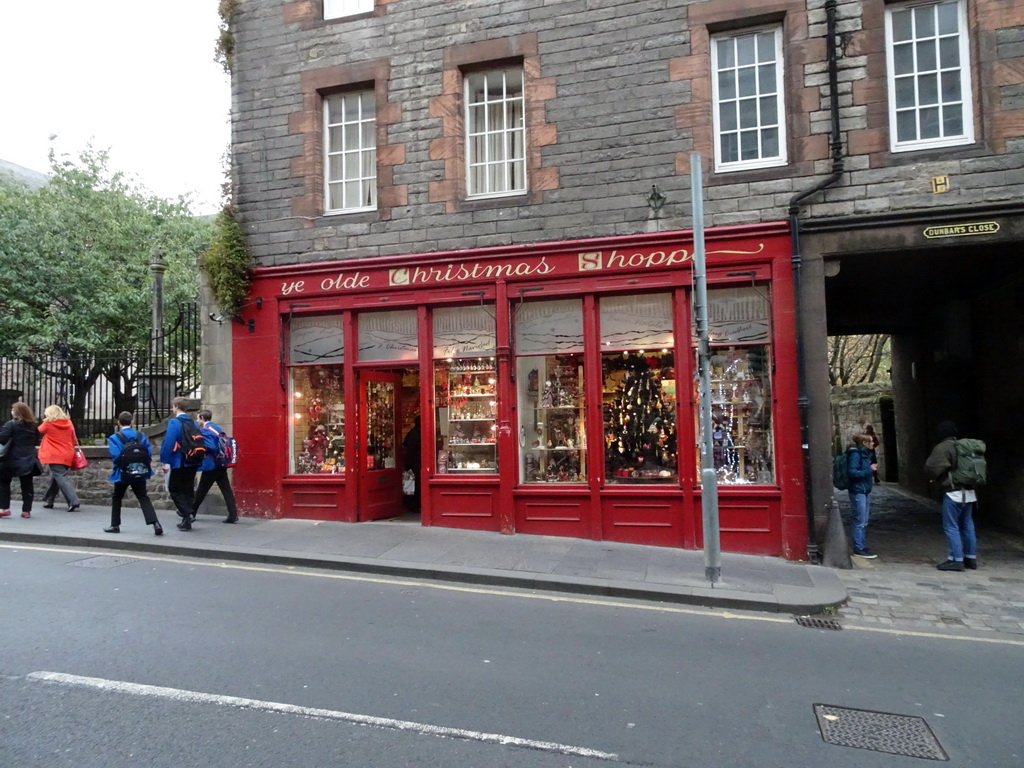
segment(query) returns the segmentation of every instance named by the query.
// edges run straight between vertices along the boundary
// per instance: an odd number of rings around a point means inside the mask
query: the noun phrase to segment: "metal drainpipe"
[[[801,283],[802,261],[800,245],[800,227],[799,214],[802,201],[838,181],[843,173],[843,150],[839,125],[836,0],[826,0],[825,6],[827,21],[827,56],[830,96],[831,131],[830,142],[832,170],[829,176],[791,198],[788,209],[792,244],[791,260],[794,286],[794,309],[797,327],[798,403],[803,464],[804,491],[808,533],[807,555],[809,562],[820,562],[820,555],[815,535],[813,498],[811,480],[811,459],[809,441],[809,403],[801,308]]]

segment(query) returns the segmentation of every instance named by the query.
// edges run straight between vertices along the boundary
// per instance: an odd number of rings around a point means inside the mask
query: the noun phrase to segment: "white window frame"
[[[974,143],[974,117],[970,59],[970,47],[965,0],[933,0],[929,2],[910,2],[888,5],[885,12],[885,25],[890,145],[891,152],[901,152]],[[955,36],[951,34],[940,35],[937,28],[933,30],[934,34],[919,38],[914,31],[911,44],[900,40],[900,46],[910,45],[913,53],[912,71],[897,76],[896,68],[897,44],[894,40],[893,14],[929,7],[935,9],[943,5],[956,5],[958,22],[957,36],[958,67],[943,67],[940,59],[942,40],[949,40]],[[938,124],[939,136],[919,139],[921,128],[921,113],[926,110],[939,110]],[[900,141],[898,134],[898,118],[910,112],[916,114],[916,138]],[[962,132],[945,135],[945,126],[941,114],[944,109],[960,107]],[[897,105],[897,79],[904,83],[913,79],[913,103],[909,105]],[[943,100],[941,80],[945,77],[953,78],[958,76],[960,99]],[[933,73],[936,80],[934,101],[922,105],[921,80]],[[935,68],[925,70],[919,69],[918,54],[930,42],[935,58]]]
[[[374,0],[323,0],[324,20],[340,18],[372,12],[374,8]]]
[[[510,67],[502,69],[468,73],[464,77],[466,189],[468,198],[487,198],[520,195],[528,190],[525,112],[525,74],[522,67]],[[480,76],[486,77],[489,86],[492,78],[501,77],[501,96],[492,99],[485,88],[484,101],[471,103],[471,81]],[[485,182],[486,189],[476,189],[474,170],[489,166],[501,177],[502,185]],[[505,156],[497,158],[491,157],[492,141],[483,141],[483,157],[478,157],[474,138],[490,136],[501,148]],[[521,89],[518,95],[509,97],[507,74],[511,72],[518,72]],[[488,107],[501,105],[501,126],[490,125],[491,113]],[[479,126],[472,119],[475,109],[480,107],[484,118],[484,126]],[[514,168],[518,163],[522,168],[521,186],[514,186]],[[516,138],[522,155],[516,154]],[[492,174],[484,173],[484,178],[488,180]],[[514,115],[518,104],[518,118]]]
[[[779,24],[714,35],[711,38],[711,68],[713,125],[715,140],[715,170],[723,172],[783,166],[787,164],[787,144],[782,29]],[[762,90],[762,84],[756,76],[757,67],[768,63],[768,59],[758,60],[755,46],[755,62],[748,64],[740,65],[734,55],[731,66],[719,61],[719,43],[762,34],[771,31],[774,37],[774,55],[775,79],[768,83],[774,90]],[[727,135],[735,135],[739,143],[741,130],[739,113],[735,115],[736,128],[723,126],[722,116],[723,102],[735,104],[738,111],[739,101],[753,98],[756,111],[756,125],[747,128],[757,131],[758,157],[744,160],[740,157],[742,150],[737,142],[737,160],[725,159],[724,140]],[[741,70],[755,71],[754,95],[740,98],[738,91]],[[763,133],[773,128],[778,132],[778,152],[773,155],[765,155],[762,145]],[[723,70],[733,70],[736,93],[724,97],[720,92],[720,75]],[[775,121],[770,121],[763,117],[761,101],[774,96],[775,104]]]
[[[375,94],[371,89],[366,91],[349,92],[328,96],[323,99],[324,209],[326,214],[340,214],[377,210],[376,165],[376,127]],[[340,105],[346,99],[358,99],[358,107],[355,119],[347,121]],[[341,206],[332,206],[332,187],[341,187],[342,201]],[[348,188],[350,184],[357,184],[357,200],[349,201]],[[356,173],[349,173],[347,169],[350,158],[355,158]],[[354,132],[357,146],[350,146],[351,126],[357,127]],[[331,108],[335,104],[339,105],[338,113],[332,123]],[[335,175],[333,160],[340,160],[341,170]],[[333,145],[331,137],[335,134],[340,136],[340,142]],[[364,202],[368,193],[371,198],[370,203]],[[367,106],[372,107],[372,111],[367,116]]]

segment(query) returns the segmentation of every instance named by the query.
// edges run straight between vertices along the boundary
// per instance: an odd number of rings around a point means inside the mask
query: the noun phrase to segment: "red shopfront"
[[[234,482],[243,514],[353,522],[417,514],[425,525],[698,548],[702,547],[694,332],[692,320],[692,240],[687,232],[257,269],[250,301],[234,334],[234,430],[246,452]],[[790,239],[784,223],[706,231],[712,359],[714,436],[723,550],[800,558],[807,549],[799,439]],[[402,469],[419,464],[418,497],[403,498]],[[419,439],[408,435],[419,417]]]

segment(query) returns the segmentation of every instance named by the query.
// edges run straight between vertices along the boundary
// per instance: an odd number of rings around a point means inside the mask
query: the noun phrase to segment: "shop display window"
[[[528,303],[521,306],[515,318],[516,368],[518,403],[520,462],[519,470],[520,482],[527,484],[562,483],[584,483],[587,477],[584,397],[582,303],[579,299]]]
[[[406,310],[360,313],[357,318],[358,352],[358,361],[364,362],[417,360],[418,354],[418,319],[416,309]]]
[[[605,480],[606,484],[670,484],[678,482],[678,450],[676,428],[676,383],[674,362],[671,294],[603,297],[600,301],[600,322],[602,357],[602,407],[604,428]]]
[[[291,318],[288,328],[289,391],[292,408],[290,439],[290,471],[295,474],[342,474],[345,469],[345,421],[343,368],[344,356],[344,335],[341,315]]]
[[[767,297],[759,287],[709,289],[709,320],[713,457],[719,483],[725,485],[751,484],[770,485],[775,483],[774,447],[772,421],[770,324],[770,309]],[[695,393],[699,392],[699,382],[694,381]]]
[[[433,349],[435,360],[435,391],[437,458],[437,473],[457,475],[496,474],[498,469],[497,432],[498,402],[495,323],[493,306],[439,308],[433,311]]]
[[[290,371],[293,410],[292,439],[292,472],[296,474],[342,474],[345,470],[345,420],[343,370],[341,365],[293,367]]]

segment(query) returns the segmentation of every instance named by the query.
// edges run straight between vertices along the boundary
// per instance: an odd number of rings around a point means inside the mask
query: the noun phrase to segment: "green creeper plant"
[[[250,288],[252,268],[251,259],[244,235],[235,215],[234,207],[225,204],[215,221],[213,243],[204,258],[204,267],[209,277],[214,298],[224,315],[230,317],[236,317],[247,298]]]

